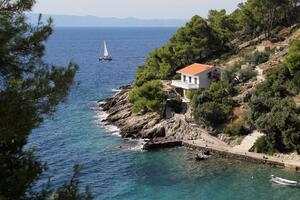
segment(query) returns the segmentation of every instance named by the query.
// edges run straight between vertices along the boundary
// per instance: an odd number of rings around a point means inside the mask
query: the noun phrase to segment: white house
[[[177,71],[177,73],[181,74],[181,80],[173,80],[172,82],[172,86],[183,90],[183,96],[186,97],[187,90],[191,90],[204,89],[208,87],[214,79],[220,79],[221,75],[221,72],[222,68],[218,66],[214,65],[209,65],[195,63],[191,65],[183,68]]]

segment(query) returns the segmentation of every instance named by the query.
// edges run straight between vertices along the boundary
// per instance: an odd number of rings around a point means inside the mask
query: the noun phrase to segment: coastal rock
[[[133,138],[138,138],[139,135],[142,129],[143,129],[147,122],[146,122],[142,120],[138,121],[134,121],[134,123],[131,123],[127,124],[123,127],[121,127],[121,135],[126,138],[130,137]]]
[[[112,123],[116,122],[120,120],[125,119],[131,116],[132,112],[130,111],[126,112],[116,113],[115,115],[111,115],[107,118],[107,122],[108,121]]]
[[[165,127],[158,127],[151,129],[147,129],[143,131],[141,131],[141,134],[140,132],[142,138],[146,138],[150,139],[155,138],[161,138],[166,136],[166,132]]]
[[[146,148],[155,148],[159,146],[165,147],[168,146],[178,146],[180,141],[184,141],[202,139],[203,134],[209,135],[206,130],[197,125],[192,123],[187,116],[189,116],[188,112],[186,111],[182,113],[169,112],[169,117],[165,118],[160,117],[157,113],[132,113],[132,104],[128,100],[128,96],[132,88],[128,86],[120,89],[120,90],[116,95],[111,98],[100,101],[98,102],[103,102],[99,106],[109,115],[105,121],[106,122],[115,125],[120,129],[120,133],[122,137],[127,138],[135,138],[150,139],[150,141],[155,140],[155,144],[150,145]]]

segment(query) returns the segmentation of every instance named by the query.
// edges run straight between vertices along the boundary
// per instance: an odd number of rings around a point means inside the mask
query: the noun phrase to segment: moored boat
[[[294,187],[298,185],[298,182],[296,181],[285,179],[278,177],[277,177],[273,175],[271,175],[271,179],[273,183],[274,181],[274,183],[286,186],[292,186]]]
[[[197,154],[195,158],[197,161],[200,161],[209,159],[212,155],[211,156],[209,152],[200,152],[198,153]]]

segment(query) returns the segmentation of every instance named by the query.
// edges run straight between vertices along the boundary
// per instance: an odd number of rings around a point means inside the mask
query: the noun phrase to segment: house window
[[[196,78],[194,78],[194,83],[197,84],[198,84],[198,79]]]
[[[189,83],[192,83],[192,77],[189,77]]]
[[[183,82],[186,82],[186,77],[187,76],[183,75]]]

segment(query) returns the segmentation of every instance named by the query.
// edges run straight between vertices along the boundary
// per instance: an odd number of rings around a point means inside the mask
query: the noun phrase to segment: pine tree
[[[47,64],[43,59],[45,52],[45,42],[53,32],[51,19],[46,23],[42,23],[42,17],[40,16],[36,25],[32,25],[27,22],[25,12],[30,11],[36,1],[33,0],[0,0],[0,120],[0,199],[14,200],[15,199],[33,199],[30,195],[31,186],[45,169],[44,165],[35,159],[33,150],[24,150],[29,135],[33,128],[38,127],[43,120],[44,116],[53,113],[57,104],[64,101],[73,82],[74,77],[78,68],[76,64],[70,63],[68,67],[58,67]],[[44,194],[45,199],[49,193],[44,191],[39,195]],[[74,183],[65,185],[61,188],[66,188]],[[81,197],[91,197],[87,193]],[[74,185],[78,188],[78,183]]]

